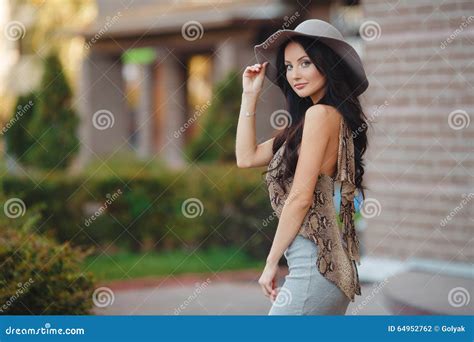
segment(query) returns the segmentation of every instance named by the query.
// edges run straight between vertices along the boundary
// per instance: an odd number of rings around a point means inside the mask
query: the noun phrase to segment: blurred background
[[[371,86],[360,99],[370,123],[364,180],[369,194],[363,202],[358,197],[356,221],[363,256],[359,272],[363,293],[348,307],[347,315],[378,315],[473,314],[474,204],[474,65],[474,2],[468,0],[324,1],[59,0],[0,0],[0,120],[1,124],[0,195],[0,314],[47,314],[198,315],[267,314],[272,304],[262,293],[257,283],[278,222],[271,208],[261,169],[238,169],[235,164],[235,136],[240,105],[242,73],[246,66],[256,63],[253,48],[279,29],[293,29],[302,21],[313,18],[325,20],[336,26],[362,57]],[[263,142],[276,133],[269,117],[286,106],[279,89],[266,80],[257,110],[257,142]],[[281,286],[287,273],[286,261],[282,257],[279,281]],[[340,198],[336,190],[334,201],[337,211]]]

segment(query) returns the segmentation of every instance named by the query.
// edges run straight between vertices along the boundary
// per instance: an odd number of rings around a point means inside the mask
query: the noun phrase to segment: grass
[[[122,252],[109,256],[104,254],[97,256],[91,256],[86,259],[84,265],[84,269],[93,273],[98,280],[108,280],[125,279],[156,276],[161,276],[171,274],[216,272],[218,271],[243,269],[262,268],[264,265],[264,260],[255,260],[246,255],[234,247],[224,248],[214,248],[203,251],[199,250],[192,254],[189,251],[179,250],[168,252],[153,252],[140,254],[128,252]]]

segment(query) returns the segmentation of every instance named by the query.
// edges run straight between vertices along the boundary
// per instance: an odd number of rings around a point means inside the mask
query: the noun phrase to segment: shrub
[[[76,113],[72,108],[72,93],[64,74],[60,61],[56,55],[52,54],[45,58],[44,72],[37,98],[38,103],[33,116],[29,123],[27,128],[34,141],[26,154],[26,162],[30,165],[40,168],[48,169],[55,168],[62,169],[66,168],[77,152],[79,143],[76,133],[79,122],[79,119]]]
[[[105,249],[115,247],[131,250],[169,250],[179,247],[190,249],[217,246],[237,246],[250,255],[263,258],[268,252],[276,225],[276,219],[263,223],[272,213],[267,192],[262,183],[261,170],[242,170],[233,165],[193,165],[183,171],[153,173],[147,170],[137,171],[131,165],[127,172],[96,175],[83,174],[72,177],[61,173],[53,173],[47,176],[38,175],[38,178],[8,176],[3,178],[2,185],[7,194],[20,194],[29,207],[37,203],[45,203],[41,210],[43,217],[48,218],[48,225],[41,227],[41,231],[50,233],[60,241],[70,241],[72,245],[87,246],[98,246]],[[194,198],[200,214],[185,216],[183,210],[184,202]],[[106,206],[107,199],[118,191],[122,193]],[[102,213],[86,223],[95,212]]]
[[[34,142],[26,128],[31,120],[33,115],[36,104],[36,98],[33,92],[18,97],[12,118],[11,127],[7,127],[5,134],[5,137],[7,152],[14,157],[20,162],[24,162],[26,152]]]
[[[71,247],[68,243],[60,245],[48,237],[39,235],[33,231],[40,217],[34,208],[28,208],[28,213],[22,218],[8,219],[3,216],[0,222],[0,263],[2,270],[0,274],[0,313],[9,315],[24,314],[46,315],[51,314],[87,314],[92,306],[93,279],[90,273],[86,274],[81,272],[81,263],[91,250],[83,251]],[[5,201],[1,200],[3,206]]]
[[[213,91],[214,96],[211,104],[208,110],[203,117],[203,131],[188,144],[185,151],[189,159],[196,161],[202,161],[209,162],[213,161],[228,162],[235,162],[235,143],[237,127],[237,120],[240,109],[242,89],[239,74],[234,71],[229,73],[225,79],[216,85]]]

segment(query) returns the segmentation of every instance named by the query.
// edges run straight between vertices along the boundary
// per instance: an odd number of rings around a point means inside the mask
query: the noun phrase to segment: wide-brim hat
[[[290,38],[296,36],[303,36],[315,38],[329,47],[345,61],[354,74],[348,76],[348,81],[353,91],[357,96],[363,93],[367,89],[369,84],[366,75],[362,62],[358,54],[352,46],[345,41],[341,33],[333,26],[325,21],[317,19],[309,19],[299,24],[294,30],[288,29],[282,29],[277,31],[270,36],[262,43],[254,46],[254,49],[257,61],[261,64],[268,60],[266,68],[265,74],[273,83],[277,85],[278,76],[276,64],[277,53],[280,46]]]

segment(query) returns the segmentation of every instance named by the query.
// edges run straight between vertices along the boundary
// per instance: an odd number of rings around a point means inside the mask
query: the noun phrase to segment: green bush
[[[27,214],[19,218],[9,219],[2,215],[0,222],[0,263],[2,271],[0,275],[0,314],[6,314],[10,315],[25,314],[45,315],[52,314],[87,314],[92,306],[93,280],[90,273],[84,274],[81,270],[81,264],[90,251],[82,251],[72,247],[67,243],[62,245],[58,244],[48,237],[40,235],[34,232],[34,226],[41,225],[39,221],[40,215],[36,214],[36,209],[32,207],[27,209]],[[3,198],[2,206],[6,205]]]
[[[28,150],[25,157],[27,164],[39,168],[50,169],[54,168],[61,169],[65,169],[78,151],[79,143],[76,133],[79,123],[79,119],[76,113],[72,108],[72,102],[73,98],[71,90],[65,76],[60,62],[58,58],[54,53],[45,58],[44,67],[44,71],[37,97],[38,102],[35,106],[34,114],[28,124],[27,129],[34,142]]]
[[[193,161],[202,161],[209,162],[213,161],[228,162],[235,162],[235,143],[237,127],[237,117],[240,110],[242,89],[240,74],[234,71],[229,73],[225,79],[217,84],[213,92],[214,96],[211,105],[203,117],[203,131],[187,145],[185,151],[189,159]]]
[[[45,203],[41,210],[43,217],[48,218],[48,224],[41,227],[41,231],[49,233],[60,241],[70,241],[73,245],[94,246],[105,249],[115,247],[133,251],[142,250],[171,250],[178,247],[191,249],[217,246],[238,246],[250,256],[264,258],[269,250],[278,221],[273,217],[267,191],[262,180],[261,170],[252,169],[244,170],[228,164],[212,165],[198,164],[181,171],[163,171],[137,170],[130,166],[125,172],[94,175],[87,174],[71,177],[58,172],[36,178],[5,177],[2,182],[6,194],[20,194],[29,207],[37,203]],[[186,200],[195,198],[200,215],[184,215],[182,208]],[[109,204],[105,205],[109,196],[117,194],[119,189],[121,193]],[[102,213],[86,223],[99,208],[105,208]]]
[[[7,152],[14,157],[20,162],[25,162],[25,154],[34,142],[30,134],[27,130],[27,128],[34,114],[34,110],[37,102],[35,94],[32,91],[31,93],[19,96],[12,116],[11,126],[6,128],[5,137]]]

